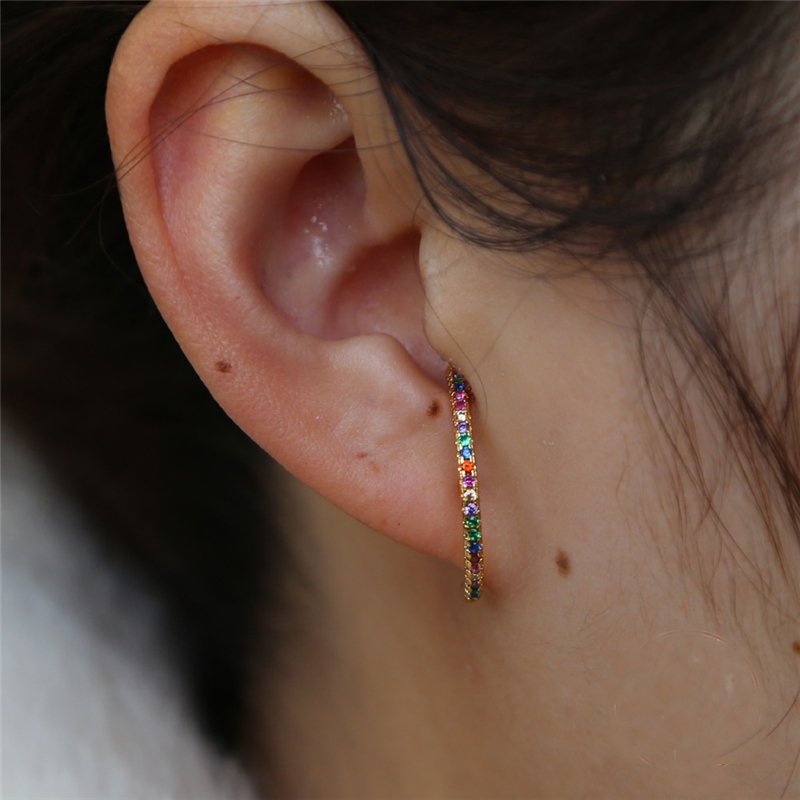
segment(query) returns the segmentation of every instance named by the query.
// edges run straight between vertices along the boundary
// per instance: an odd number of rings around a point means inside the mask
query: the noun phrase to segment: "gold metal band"
[[[455,436],[461,502],[465,568],[464,593],[467,600],[476,600],[480,598],[484,580],[484,560],[477,467],[475,456],[473,426],[471,408],[474,398],[469,383],[451,364],[448,369],[447,378]]]

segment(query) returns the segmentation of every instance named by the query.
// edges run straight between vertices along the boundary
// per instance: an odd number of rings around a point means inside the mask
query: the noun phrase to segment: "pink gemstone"
[[[463,392],[456,392],[454,396],[456,400],[464,400],[468,399],[466,393],[462,391]]]
[[[474,574],[478,574],[480,570],[479,562],[472,562],[471,567],[471,572]]]
[[[455,404],[456,409],[459,410],[465,410],[466,408],[466,401],[462,399],[463,400],[457,400]]]

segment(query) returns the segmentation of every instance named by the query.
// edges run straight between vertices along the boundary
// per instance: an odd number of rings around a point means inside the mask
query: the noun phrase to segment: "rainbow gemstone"
[[[451,366],[448,371],[448,385],[452,413],[462,507],[462,531],[464,539],[465,559],[464,594],[467,600],[479,599],[482,590],[484,571],[480,508],[470,405],[474,398],[467,380]]]

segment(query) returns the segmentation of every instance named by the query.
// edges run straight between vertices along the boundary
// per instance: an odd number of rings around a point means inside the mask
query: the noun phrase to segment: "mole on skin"
[[[799,655],[800,655],[800,640],[797,640],[793,642],[792,648],[795,653]]]
[[[571,565],[569,557],[563,550],[558,550],[555,561],[558,568],[559,576],[566,577],[571,573]]]
[[[232,370],[232,365],[228,362],[223,360],[216,361],[215,368],[216,370],[223,373],[228,373]]]
[[[428,416],[435,417],[439,413],[440,407],[438,401],[433,400],[428,407],[427,412]]]

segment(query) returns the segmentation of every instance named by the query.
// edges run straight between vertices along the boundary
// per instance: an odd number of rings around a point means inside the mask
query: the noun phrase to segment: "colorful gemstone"
[[[462,506],[464,523],[463,528],[466,563],[465,595],[469,601],[480,597],[482,589],[483,568],[481,523],[477,489],[476,466],[474,460],[474,449],[470,418],[470,403],[473,397],[468,381],[451,366],[449,372],[449,382],[451,405],[456,430],[455,435],[462,496]]]

